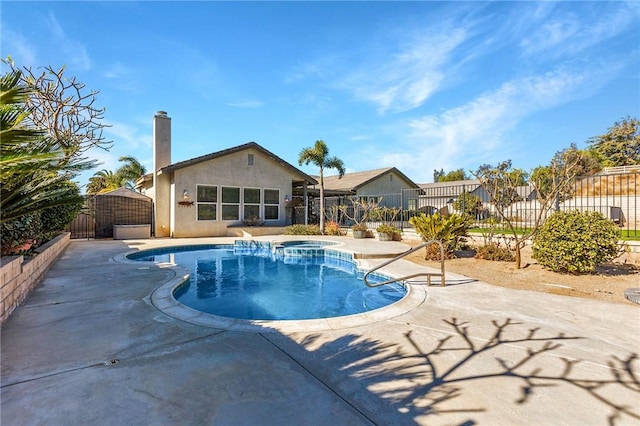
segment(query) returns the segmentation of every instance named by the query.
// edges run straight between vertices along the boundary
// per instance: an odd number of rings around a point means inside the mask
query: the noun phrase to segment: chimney
[[[157,173],[158,170],[171,164],[171,119],[165,111],[159,111],[154,115],[153,126],[153,174]]]
[[[157,171],[171,164],[171,120],[165,111],[159,111],[154,115],[153,124],[153,187],[151,192],[151,196],[154,201],[153,205],[154,211],[154,235],[157,237],[169,237],[171,233],[170,225],[171,221],[171,184],[169,175],[160,175]]]

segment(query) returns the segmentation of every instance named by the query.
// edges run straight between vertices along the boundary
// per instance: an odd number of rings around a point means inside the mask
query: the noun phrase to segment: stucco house
[[[324,186],[327,195],[344,195],[369,196],[378,196],[386,194],[398,194],[407,189],[416,189],[420,187],[399,170],[395,167],[383,168],[365,171],[349,173],[345,173],[341,178],[337,175],[324,177]]]
[[[379,207],[407,208],[407,201],[402,195],[408,191],[419,191],[419,186],[394,166],[366,171],[347,173],[340,178],[336,175],[324,177],[325,194],[326,198],[325,203],[327,214],[331,219],[336,220],[342,225],[348,224],[342,215],[337,214],[336,206],[343,205],[347,206],[349,218],[355,215],[352,209],[351,200],[356,199],[362,201],[375,202]],[[314,208],[314,217],[319,214]]]
[[[164,111],[159,111],[153,118],[153,171],[137,181],[135,188],[154,201],[154,229],[156,237],[193,237],[238,235],[238,226],[259,224],[265,227],[282,227],[290,223],[291,219],[287,214],[286,206],[294,191],[303,194],[306,203],[307,186],[318,184],[315,179],[256,143],[251,142],[184,161],[171,164],[171,120]]]
[[[369,201],[376,201],[381,206],[406,208],[406,203],[402,199],[402,192],[409,190],[419,190],[419,186],[395,167],[383,168],[359,172],[345,173],[341,179],[337,175],[324,177],[325,194],[328,198],[326,205],[338,204],[349,205],[349,199],[355,197],[359,199],[365,198]]]

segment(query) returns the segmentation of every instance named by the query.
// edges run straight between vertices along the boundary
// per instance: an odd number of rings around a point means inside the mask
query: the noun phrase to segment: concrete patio
[[[121,261],[121,254],[133,250],[168,245],[233,242],[227,238],[110,241],[73,241],[34,292],[1,327],[1,425],[384,425],[561,425],[640,424],[640,307],[500,288],[449,273],[446,287],[411,283],[411,301],[365,318],[342,320],[309,327],[262,323],[259,329],[219,328],[165,313],[152,303],[152,293],[162,285],[180,278],[180,269]],[[406,251],[402,243],[323,237],[341,242],[341,249],[364,255],[363,266],[368,268],[383,261],[374,255]],[[420,270],[419,266],[400,260],[385,270],[390,274],[404,274]],[[260,237],[270,240],[286,237]]]

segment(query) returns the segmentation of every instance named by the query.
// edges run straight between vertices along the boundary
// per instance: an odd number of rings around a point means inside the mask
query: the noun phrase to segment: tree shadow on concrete
[[[524,406],[529,403],[539,404],[540,400],[531,402],[543,388],[562,387],[562,395],[570,405],[581,392],[589,405],[598,404],[603,408],[603,418],[596,420],[613,425],[623,422],[640,420],[640,407],[636,404],[640,397],[640,380],[637,371],[638,354],[632,353],[625,357],[607,356],[608,374],[590,375],[590,368],[576,368],[584,361],[563,357],[558,351],[565,341],[583,339],[562,334],[546,335],[538,328],[523,329],[514,320],[492,321],[493,331],[488,337],[471,336],[469,324],[454,317],[444,321],[451,331],[445,337],[420,339],[412,328],[402,334],[405,342],[385,343],[350,334],[328,342],[319,334],[306,337],[300,343],[306,350],[298,360],[344,399],[360,409],[373,423],[415,424],[417,420],[429,423],[429,419],[441,421],[447,418],[447,424],[474,425],[478,420],[466,415],[491,411],[491,400],[498,397],[511,398],[516,387],[518,394],[510,401],[503,399],[501,403],[507,405]],[[483,382],[485,387],[495,384],[506,389],[499,395],[470,395],[470,383],[479,384]],[[549,420],[561,418],[562,413],[548,412]],[[448,333],[428,330],[435,335]],[[413,349],[408,353],[406,343]]]

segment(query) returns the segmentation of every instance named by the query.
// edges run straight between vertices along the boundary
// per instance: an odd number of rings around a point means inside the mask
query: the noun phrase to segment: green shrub
[[[376,229],[377,232],[382,233],[396,234],[401,232],[400,229],[388,224],[380,224]]]
[[[70,204],[51,207],[43,210],[40,215],[40,220],[42,224],[41,233],[42,241],[45,242],[54,238],[62,232],[73,220],[80,212],[82,208],[81,202],[76,204]]]
[[[358,223],[360,224],[355,224],[352,226],[352,230],[354,231],[358,231],[365,232],[368,230],[368,226],[367,225],[363,223]]]
[[[421,215],[410,218],[409,222],[414,226],[416,231],[421,237],[425,241],[436,239],[442,242],[444,246],[446,256],[451,258],[459,245],[465,242],[469,225],[465,217],[459,214],[453,214],[449,216],[445,216],[435,213],[429,216],[423,213],[419,214]],[[434,249],[435,245],[431,245],[427,247],[426,259],[434,259],[434,255],[438,259],[440,258],[439,249]]]
[[[541,265],[557,272],[582,273],[594,273],[596,266],[612,260],[619,254],[617,243],[619,238],[619,231],[614,223],[598,212],[574,212],[556,212],[548,218],[533,239],[533,257]]]
[[[84,200],[79,194],[79,186],[71,181],[63,181],[49,188],[50,192],[55,192],[55,196],[50,196],[50,207],[46,207],[20,217],[15,220],[6,221],[0,224],[1,246],[0,252],[4,255],[14,254],[16,247],[20,247],[26,242],[32,241],[34,248],[39,246],[54,238],[68,226],[81,210]]]
[[[463,191],[453,203],[452,206],[454,209],[470,217],[475,219],[478,213],[483,207],[481,199],[479,196]]]
[[[515,257],[513,251],[507,247],[504,247],[499,244],[495,243],[491,243],[480,247],[476,248],[476,253],[474,257],[480,259],[495,261],[508,261],[510,262],[515,260]]]
[[[37,212],[23,216],[18,220],[6,222],[0,224],[1,245],[0,253],[4,255],[20,254],[17,248],[29,240],[38,240],[38,231],[41,227],[40,222],[40,214]]]
[[[320,230],[319,225],[309,225],[295,224],[297,225],[292,225],[285,227],[285,235],[320,235]]]

